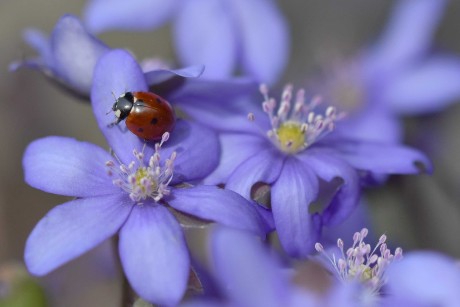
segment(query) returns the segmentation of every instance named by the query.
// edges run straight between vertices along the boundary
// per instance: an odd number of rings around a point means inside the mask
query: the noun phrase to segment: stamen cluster
[[[117,159],[118,164],[113,161],[106,161],[109,176],[115,176],[119,177],[113,180],[113,184],[119,187],[128,193],[131,200],[138,203],[150,197],[157,202],[165,196],[170,194],[169,184],[173,177],[174,161],[176,157],[176,152],[173,152],[169,158],[161,165],[160,149],[163,144],[169,137],[169,132],[163,134],[161,142],[155,144],[155,153],[151,156],[147,166],[144,162],[144,152],[139,152],[135,149],[132,151],[136,161],[131,161],[127,166]]]
[[[315,249],[325,257],[331,263],[335,270],[339,279],[344,282],[352,280],[356,280],[367,286],[372,292],[377,293],[386,282],[385,273],[386,268],[394,261],[402,259],[402,249],[398,247],[392,255],[385,242],[387,238],[385,234],[381,236],[376,246],[372,250],[370,245],[365,243],[364,241],[369,231],[364,227],[360,232],[356,232],[353,236],[353,245],[344,254],[344,245],[343,240],[339,238],[337,242],[337,246],[342,256],[337,259],[335,253],[328,254],[320,243],[315,243]],[[375,252],[378,250],[380,251],[380,256]]]
[[[269,117],[272,128],[267,132],[267,136],[283,151],[287,153],[296,153],[304,149],[333,130],[335,126],[335,122],[344,117],[344,113],[337,113],[336,108],[332,106],[327,107],[324,114],[315,113],[314,109],[321,104],[322,100],[319,96],[315,96],[309,103],[305,103],[305,89],[299,89],[295,96],[295,101],[293,101],[293,85],[288,85],[284,88],[279,105],[275,99],[268,96],[268,87],[265,85],[260,85],[260,91],[265,99],[262,105],[264,111]],[[250,113],[249,118],[253,117]]]

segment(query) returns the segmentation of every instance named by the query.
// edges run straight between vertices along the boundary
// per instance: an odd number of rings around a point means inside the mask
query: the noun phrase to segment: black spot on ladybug
[[[162,102],[163,101],[159,98],[156,98],[156,101],[161,104]]]
[[[137,130],[138,132],[142,132],[145,130],[142,128],[138,128]]]
[[[152,118],[152,120],[150,122],[151,125],[156,125],[158,123],[158,119],[155,117],[156,118]]]

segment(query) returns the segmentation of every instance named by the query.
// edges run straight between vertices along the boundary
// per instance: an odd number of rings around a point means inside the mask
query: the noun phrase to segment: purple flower
[[[283,248],[292,256],[303,257],[312,251],[314,243],[318,241],[322,227],[336,225],[348,218],[358,204],[360,189],[359,175],[412,174],[421,172],[417,164],[431,172],[430,162],[423,154],[410,148],[399,145],[348,138],[341,131],[340,119],[344,116],[332,107],[326,107],[322,113],[314,109],[321,102],[315,97],[310,104],[306,104],[303,90],[298,91],[293,101],[293,86],[287,86],[283,92],[279,107],[273,98],[268,97],[268,89],[262,85],[261,90],[265,98],[263,109],[268,117],[261,112],[250,113],[248,117],[254,122],[254,129],[248,130],[235,128],[221,135],[222,152],[221,161],[218,168],[204,181],[211,184],[225,183],[227,188],[235,191],[249,199],[253,196],[252,186],[261,182],[271,186],[271,206],[277,231]],[[312,205],[318,197],[321,184],[328,188],[330,198],[321,198],[325,204],[322,208]]]
[[[193,126],[189,126],[190,130],[175,131],[176,139],[188,138],[193,140],[171,145],[160,153],[160,149],[168,134],[164,135],[162,142],[156,144],[154,148],[142,145],[140,140],[136,146],[131,142],[112,144],[113,156],[97,146],[65,137],[50,137],[38,140],[30,144],[25,153],[23,162],[26,182],[36,188],[49,192],[76,198],[53,209],[38,223],[27,240],[25,251],[25,262],[31,274],[44,275],[84,253],[114,235],[119,234],[119,252],[124,271],[131,285],[140,296],[149,301],[163,305],[175,304],[181,299],[186,287],[190,266],[189,254],[180,225],[172,214],[174,209],[199,218],[250,231],[263,236],[267,229],[264,219],[260,216],[256,207],[234,192],[211,186],[197,186],[189,188],[177,188],[178,184],[197,178],[193,172],[185,176],[184,170],[193,171],[196,165],[206,168],[208,154],[205,147],[195,146],[194,152],[200,151],[202,160],[184,159],[179,156],[188,156],[187,147],[209,137],[208,133]],[[177,178],[176,169],[181,173]]]
[[[223,78],[228,76],[233,72],[238,64],[246,74],[254,77],[259,81],[270,83],[274,83],[282,73],[287,61],[289,50],[289,36],[286,23],[273,0],[187,0],[183,1],[157,0],[137,0],[128,4],[124,1],[116,0],[109,1],[99,0],[91,0],[85,10],[85,21],[88,28],[94,33],[115,29],[126,30],[151,30],[161,25],[166,21],[174,17],[174,39],[178,55],[184,65],[201,64],[206,65],[205,76],[212,78]]]
[[[412,306],[416,307],[429,306],[458,306],[460,299],[460,294],[458,290],[460,287],[460,268],[457,261],[439,253],[424,251],[408,253],[401,261],[392,265],[388,270],[388,282],[385,289],[387,294],[382,301],[382,306]]]
[[[287,271],[273,254],[255,237],[239,231],[222,227],[214,229],[210,240],[211,264],[214,278],[220,293],[217,297],[197,299],[187,302],[183,306],[280,306],[320,306],[318,298],[291,282]]]
[[[82,96],[88,96],[91,86],[94,67],[101,56],[109,50],[109,47],[87,32],[79,20],[74,15],[64,15],[57,23],[49,38],[45,33],[35,29],[30,29],[24,32],[24,38],[28,44],[38,52],[39,56],[35,58],[11,64],[10,69],[15,70],[23,66],[39,70],[46,76],[60,85]]]
[[[312,89],[324,96],[325,100],[354,115],[353,125],[349,125],[348,132],[351,136],[368,138],[374,140],[398,141],[401,137],[401,126],[395,115],[418,115],[441,110],[460,98],[460,60],[458,56],[440,52],[432,52],[432,38],[448,0],[401,0],[398,1],[385,30],[375,44],[359,53],[356,57],[331,67],[324,77],[313,82]]]

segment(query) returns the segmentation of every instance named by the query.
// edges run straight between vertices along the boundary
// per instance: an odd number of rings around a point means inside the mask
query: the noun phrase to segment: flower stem
[[[117,235],[118,236],[114,236],[112,241],[113,243],[113,247],[117,263],[121,273],[122,284],[121,285],[121,301],[120,306],[123,307],[132,307],[134,303],[135,299],[135,294],[130,285],[123,270],[118,250],[119,236]]]

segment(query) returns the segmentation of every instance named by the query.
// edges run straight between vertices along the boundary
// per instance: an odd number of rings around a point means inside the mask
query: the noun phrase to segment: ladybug
[[[162,135],[166,132],[171,132],[174,127],[175,121],[175,116],[174,111],[170,104],[160,96],[150,92],[126,92],[117,98],[112,108],[117,120],[110,125],[111,126],[118,124],[124,120],[127,127],[132,133],[141,138],[150,141],[156,141],[161,139]]]

